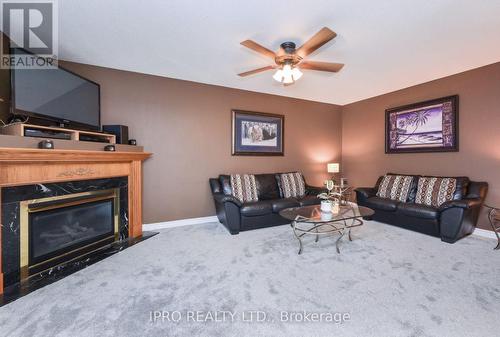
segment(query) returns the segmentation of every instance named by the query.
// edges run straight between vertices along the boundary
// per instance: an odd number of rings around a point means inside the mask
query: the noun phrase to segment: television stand
[[[116,136],[100,132],[86,131],[56,127],[42,126],[30,124],[14,123],[15,124],[7,125],[0,129],[2,134],[26,137],[31,137],[47,139],[74,140],[79,141],[98,142],[103,143],[116,144]]]

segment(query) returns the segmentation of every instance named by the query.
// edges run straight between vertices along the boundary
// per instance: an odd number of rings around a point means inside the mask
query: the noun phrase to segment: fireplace
[[[59,149],[51,150],[35,149],[37,141],[22,144],[23,148],[0,148],[0,307],[5,301],[6,297],[12,299],[69,275],[145,239],[142,230],[142,161],[151,156],[139,146],[117,145],[117,152],[103,152],[101,148],[96,147],[90,148],[84,144],[58,144],[66,148],[77,147],[81,149]],[[78,224],[70,222],[61,228],[49,229],[49,223],[54,223],[53,218],[66,216],[82,206],[94,214],[100,214],[103,221],[97,225],[93,217],[81,220]],[[113,198],[101,193],[90,195],[74,195],[81,193],[112,190]],[[42,200],[47,203],[36,205],[42,199],[62,196],[69,197]],[[63,207],[54,207],[50,202],[59,203],[64,200]],[[23,218],[23,240],[21,240],[21,217]],[[21,277],[21,266],[23,266],[24,276],[28,274],[29,278]],[[85,200],[84,204],[70,204],[81,200]],[[110,244],[100,245],[107,240],[112,241]],[[93,197],[105,198],[91,201]],[[116,226],[116,218],[118,214],[118,230]],[[21,215],[21,202],[24,210]],[[21,241],[23,246],[21,255]]]
[[[127,177],[114,177],[101,179],[81,180],[5,187],[1,189],[1,237],[2,249],[1,264],[4,276],[4,288],[13,285],[30,283],[55,273],[63,273],[77,265],[84,265],[89,258],[99,255],[110,247],[127,241],[129,237],[129,190]]]
[[[119,223],[120,205],[119,188],[68,194],[59,196],[20,201],[20,263],[21,279],[24,279],[35,273],[45,270],[58,264],[89,253],[118,239],[119,233]]]

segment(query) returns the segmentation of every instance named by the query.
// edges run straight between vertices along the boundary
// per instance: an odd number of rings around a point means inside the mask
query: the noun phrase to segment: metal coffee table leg
[[[349,241],[352,241],[351,232],[352,228],[349,228],[348,233],[348,237]],[[347,223],[344,219],[344,227],[347,227]],[[354,220],[353,219],[352,224],[354,224]]]
[[[344,235],[346,231],[342,230],[338,232],[340,233],[340,235],[338,239],[336,241],[336,249],[338,254],[340,254],[340,252],[339,245],[340,241]]]
[[[359,225],[363,225],[363,221],[359,219],[353,219],[353,221],[350,228],[349,229],[348,235],[349,239],[349,241],[353,241],[352,240],[351,232],[354,227],[353,225],[357,222]]]
[[[299,235],[296,231],[296,221],[293,221],[292,224],[293,232],[295,236],[299,242],[299,249],[298,253],[299,255],[301,254],[303,249],[303,245],[301,239],[301,235]]]

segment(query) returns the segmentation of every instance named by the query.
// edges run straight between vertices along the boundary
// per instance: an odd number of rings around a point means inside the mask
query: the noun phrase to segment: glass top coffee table
[[[352,241],[351,230],[356,227],[363,225],[363,217],[369,217],[375,213],[372,209],[358,205],[349,201],[346,205],[341,205],[338,213],[325,213],[320,210],[320,205],[297,207],[285,209],[278,213],[283,217],[292,221],[291,225],[295,236],[299,242],[299,249],[298,254],[302,254],[303,246],[301,238],[305,235],[311,234],[316,236],[317,243],[320,235],[331,235],[337,233],[340,235],[336,241],[336,251],[340,254],[339,243],[343,236],[347,233],[350,241]]]

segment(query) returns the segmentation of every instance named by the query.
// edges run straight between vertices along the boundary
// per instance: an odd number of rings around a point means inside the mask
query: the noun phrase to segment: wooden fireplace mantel
[[[113,152],[78,150],[50,150],[19,148],[0,148],[0,188],[14,186],[81,180],[121,177],[128,177],[129,219],[129,237],[139,237],[142,233],[142,162],[152,155],[146,152]],[[2,250],[1,242],[1,230],[0,232],[0,294],[3,294],[3,279],[1,254]]]
[[[100,151],[78,150],[47,150],[37,149],[15,148],[0,148],[0,162],[39,162],[43,161],[54,162],[65,162],[70,161],[75,162],[84,162],[88,161],[105,162],[113,161],[124,162],[138,160],[144,160],[151,156],[151,153],[143,152],[112,152]]]

